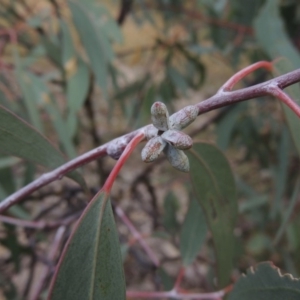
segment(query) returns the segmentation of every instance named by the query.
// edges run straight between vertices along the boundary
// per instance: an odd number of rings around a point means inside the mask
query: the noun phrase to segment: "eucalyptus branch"
[[[237,73],[213,96],[195,105],[198,110],[198,115],[222,107],[247,100],[258,97],[269,95],[273,95],[292,109],[300,119],[300,107],[282,90],[285,88],[300,81],[300,69],[288,73],[274,78],[268,81],[249,87],[233,91],[231,90],[234,84],[250,72],[248,68],[257,69],[252,65]],[[60,180],[64,175],[77,168],[94,160],[108,155],[116,159],[118,159],[125,148],[133,138],[140,134],[145,134],[147,130],[150,130],[153,125],[148,125],[137,130],[117,138],[82,155],[68,162],[54,170],[44,174],[31,183],[11,195],[0,203],[0,213],[4,211],[38,189],[56,180]],[[260,62],[260,67],[269,67],[269,62]],[[184,108],[175,114],[183,113],[186,109]]]

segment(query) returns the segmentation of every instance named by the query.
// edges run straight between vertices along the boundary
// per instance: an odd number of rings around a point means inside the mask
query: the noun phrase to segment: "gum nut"
[[[168,130],[161,135],[162,138],[170,144],[174,146],[176,148],[181,150],[185,150],[191,148],[193,144],[193,141],[191,137],[184,133],[179,131],[173,130]]]
[[[178,170],[184,172],[189,172],[189,162],[188,158],[182,150],[178,150],[170,145],[167,145],[164,151],[171,165]]]
[[[198,115],[199,110],[198,109],[196,106],[191,105],[184,108],[171,116],[170,117],[169,121],[170,127],[170,129],[180,130],[186,127],[196,119]]]
[[[152,105],[151,110],[151,117],[153,125],[158,129],[162,131],[164,131],[168,130],[169,126],[169,116],[167,108],[164,103],[160,102],[156,102]]]
[[[157,136],[158,134],[158,130],[155,126],[151,124],[152,125],[148,125],[145,129],[145,135],[147,140],[151,140],[150,139]]]
[[[151,162],[158,158],[159,155],[162,151],[166,145],[166,142],[159,136],[157,137],[155,137],[149,140],[143,149],[141,155],[143,161],[146,162]]]

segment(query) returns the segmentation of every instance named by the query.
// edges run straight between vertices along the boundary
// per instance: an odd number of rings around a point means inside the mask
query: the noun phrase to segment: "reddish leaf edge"
[[[114,167],[103,186],[99,191],[92,199],[87,206],[81,215],[74,228],[68,240],[65,245],[55,270],[54,274],[50,283],[49,292],[46,300],[51,300],[52,294],[56,281],[60,268],[63,262],[67,252],[70,244],[76,232],[83,220],[85,216],[93,205],[97,200],[101,194],[105,195],[103,202],[102,208],[100,214],[100,219],[103,215],[104,209],[108,201],[110,192],[113,184],[115,180],[121,169],[133,151],[140,142],[144,139],[145,135],[142,131],[134,137],[126,147],[121,156]]]

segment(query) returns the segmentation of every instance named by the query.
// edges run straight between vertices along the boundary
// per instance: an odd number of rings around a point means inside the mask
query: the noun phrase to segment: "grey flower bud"
[[[170,127],[170,129],[180,130],[186,127],[195,120],[198,115],[199,110],[198,109],[196,106],[191,105],[184,108],[171,116],[170,117],[169,121]]]
[[[178,170],[184,172],[189,172],[189,162],[188,158],[182,150],[178,150],[170,145],[168,143],[167,145],[164,149],[164,153],[165,153],[171,165]]]
[[[167,108],[165,104],[161,102],[156,102],[152,105],[151,110],[151,118],[154,126],[160,130],[163,131],[165,131],[169,129],[169,116]]]
[[[172,145],[176,148],[181,150],[185,150],[191,148],[193,144],[193,141],[191,137],[182,132],[174,130],[168,130],[161,135],[162,138],[170,144]]]
[[[166,145],[166,143],[160,136],[156,136],[158,137],[151,138],[146,144],[142,151],[141,156],[143,161],[146,162],[151,162],[155,160],[159,155],[162,151]]]

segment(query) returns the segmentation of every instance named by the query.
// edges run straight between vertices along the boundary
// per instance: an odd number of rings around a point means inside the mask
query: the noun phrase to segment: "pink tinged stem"
[[[102,190],[108,194],[109,194],[113,184],[122,167],[138,144],[145,138],[145,133],[143,132],[139,132],[128,144],[111,172],[108,177],[102,189]]]
[[[179,288],[185,273],[185,269],[183,266],[179,271],[176,281],[174,285],[173,291],[174,290],[178,290]]]
[[[130,220],[125,214],[123,210],[118,206],[115,209],[116,213],[123,222],[128,228],[135,239],[139,242],[141,246],[152,262],[156,267],[159,267],[160,263],[156,255],[155,254],[147,244],[144,239],[140,233],[135,227]]]
[[[220,91],[231,91],[235,84],[248,75],[256,70],[260,68],[264,68],[268,70],[268,71],[272,71],[273,66],[271,62],[265,61],[261,61],[256,63],[255,63],[247,67],[246,67],[235,74],[226,82],[223,85],[219,90]]]
[[[287,94],[276,85],[274,84],[266,87],[266,93],[273,96],[277,98],[285,104],[300,118],[300,106]]]
[[[283,75],[277,77],[265,82],[256,85],[241,89],[233,91],[225,91],[219,90],[219,92],[213,96],[195,105],[199,111],[198,116],[204,113],[218,108],[237,103],[247,100],[263,96],[271,93],[267,91],[269,86],[276,84],[278,88],[283,89],[297,82],[299,82],[300,78],[300,69],[298,69]]]

